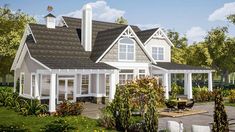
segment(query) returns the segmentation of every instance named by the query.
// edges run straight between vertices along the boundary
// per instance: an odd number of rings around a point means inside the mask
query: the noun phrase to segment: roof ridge
[[[139,31],[137,33],[141,32],[145,32],[153,30],[157,30],[161,27],[157,27],[157,28],[148,29]]]

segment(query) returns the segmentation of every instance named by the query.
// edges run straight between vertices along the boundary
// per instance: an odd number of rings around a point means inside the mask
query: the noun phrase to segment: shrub
[[[69,101],[64,100],[61,104],[58,105],[57,110],[58,115],[64,116],[75,115],[80,115],[82,113],[83,109],[84,109],[83,104],[82,102],[75,102],[73,103]]]
[[[229,132],[229,128],[228,125],[229,125],[226,112],[223,102],[223,98],[222,94],[220,90],[216,90],[218,91],[215,91],[215,99],[214,114],[214,121],[212,131],[215,132]]]
[[[230,93],[228,97],[229,101],[229,103],[235,103],[235,90],[230,90]]]
[[[207,87],[194,87],[193,90],[193,97],[196,102],[202,102],[213,101],[214,99],[214,93],[210,91],[209,92]]]
[[[67,121],[62,119],[58,119],[58,120],[53,121],[46,125],[42,128],[42,131],[47,132],[67,132],[75,129],[75,127],[70,125],[71,124],[67,123]]]
[[[3,124],[5,125],[0,125],[0,131],[3,132],[29,132],[29,129],[27,129],[23,126],[22,125],[10,124]]]
[[[129,130],[134,131],[141,127],[145,131],[157,131],[158,125],[158,117],[157,106],[162,106],[164,103],[164,90],[162,86],[158,85],[158,81],[154,78],[149,78],[147,77],[130,82],[124,85],[117,86],[115,97],[111,104],[110,105],[106,107],[106,109],[110,109],[111,112],[115,122],[115,128],[119,131],[125,131]],[[133,119],[132,121],[133,114],[133,110],[134,112],[138,111],[140,112],[142,120],[146,123],[137,123],[133,124]]]
[[[106,106],[108,107],[102,109],[101,111],[102,113],[101,117],[98,121],[99,125],[109,129],[111,128],[115,128],[115,120],[112,114],[110,106]]]
[[[179,86],[175,83],[173,83],[171,87],[171,97],[172,99],[176,99],[176,96],[179,94],[184,94],[184,89],[180,86]]]
[[[39,100],[35,99],[27,100],[21,99],[22,103],[21,113],[24,115],[37,115],[42,114],[47,112],[47,105],[43,104],[40,103]]]

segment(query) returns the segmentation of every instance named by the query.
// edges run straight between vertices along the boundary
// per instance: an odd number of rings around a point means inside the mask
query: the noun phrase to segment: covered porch
[[[96,100],[101,100],[101,98],[105,98],[109,100],[110,101],[115,98],[114,97],[115,91],[116,90],[115,85],[116,85],[115,74],[116,70],[112,69],[108,70],[100,69],[84,69],[80,70],[76,69],[72,70],[72,69],[65,70],[60,69],[56,70],[37,70],[36,74],[35,75],[36,80],[35,83],[35,98],[37,98],[41,100],[49,100],[49,112],[55,112],[56,110],[56,104],[60,103],[64,100],[68,100],[72,102],[76,102],[78,100],[86,98],[92,98]]]
[[[184,76],[184,95],[186,95],[188,99],[192,99],[193,98],[193,94],[192,87],[193,87],[192,82],[192,75],[194,74],[198,74],[202,73],[205,74],[205,72],[208,76],[208,90],[211,91],[213,90],[213,83],[212,74],[213,70],[201,67],[191,66],[182,64],[178,64],[169,62],[157,62],[157,64],[153,64],[152,67],[152,76],[156,76],[160,77],[162,84],[165,89],[165,98],[168,99],[169,99],[169,93],[171,90],[172,78],[172,74],[183,74]]]

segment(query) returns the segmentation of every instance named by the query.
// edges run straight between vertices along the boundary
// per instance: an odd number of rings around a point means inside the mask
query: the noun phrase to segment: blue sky
[[[124,16],[128,20],[129,24],[135,24],[139,26],[143,29],[151,28],[160,26],[165,29],[173,29],[178,32],[182,35],[186,35],[189,39],[189,42],[198,41],[202,40],[205,35],[207,31],[214,27],[221,26],[229,26],[229,33],[231,36],[235,36],[235,26],[231,24],[225,19],[228,14],[235,13],[235,0],[163,0],[108,0],[104,1],[86,0],[20,0],[0,0],[0,5],[9,4],[10,8],[14,10],[20,9],[25,12],[36,17],[40,21],[38,22],[43,22],[43,18],[47,13],[46,9],[49,4],[54,7],[53,13],[57,16],[65,15],[75,17],[81,17],[81,9],[84,4],[90,3],[93,8],[93,19],[100,20],[109,21],[113,21],[119,16]]]

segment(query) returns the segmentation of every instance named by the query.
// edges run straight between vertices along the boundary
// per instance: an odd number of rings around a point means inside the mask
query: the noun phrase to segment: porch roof
[[[157,67],[164,70],[188,70],[186,71],[190,70],[194,70],[193,71],[197,70],[201,70],[206,71],[204,70],[211,71],[212,71],[212,69],[196,66],[187,65],[183,64],[179,64],[172,62],[157,62],[157,64],[151,64],[154,65],[156,67]]]

